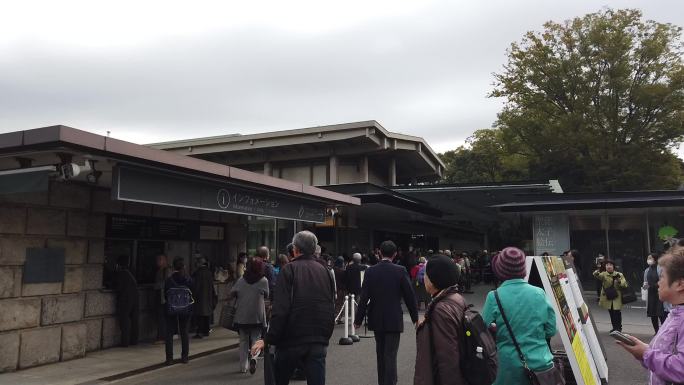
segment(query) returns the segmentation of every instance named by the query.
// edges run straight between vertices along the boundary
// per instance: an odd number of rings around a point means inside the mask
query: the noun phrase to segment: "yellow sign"
[[[591,369],[590,364],[582,343],[580,339],[580,335],[576,334],[572,342],[572,348],[575,356],[579,365],[581,374],[585,384],[594,384],[598,383],[594,377]]]

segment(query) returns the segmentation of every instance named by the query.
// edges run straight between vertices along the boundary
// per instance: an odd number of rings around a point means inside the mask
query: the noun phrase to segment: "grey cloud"
[[[505,58],[505,49],[527,30],[539,29],[546,19],[562,20],[598,9],[588,1],[552,7],[545,2],[493,2],[490,6],[468,10],[456,3],[441,3],[406,17],[359,25],[315,36],[261,28],[230,29],[210,35],[170,39],[128,49],[117,48],[79,51],[30,43],[13,51],[0,62],[0,133],[54,123],[64,123],[88,130],[104,130],[110,127],[134,127],[162,140],[214,135],[235,132],[246,133],[372,119],[377,119],[390,130],[423,136],[441,152],[440,143],[464,140],[476,129],[490,127],[502,102],[486,98],[492,83],[491,73],[500,70]],[[678,16],[681,26],[684,12],[674,12],[674,3],[665,11],[644,1],[616,2],[616,6],[642,6],[657,9],[653,18]]]

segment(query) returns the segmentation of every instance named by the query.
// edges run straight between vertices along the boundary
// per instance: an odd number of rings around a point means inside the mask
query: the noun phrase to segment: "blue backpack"
[[[174,285],[174,287],[168,288],[166,292],[166,297],[167,313],[170,315],[190,315],[192,312],[192,306],[195,302],[190,289],[186,286],[180,286],[171,278],[170,278]]]

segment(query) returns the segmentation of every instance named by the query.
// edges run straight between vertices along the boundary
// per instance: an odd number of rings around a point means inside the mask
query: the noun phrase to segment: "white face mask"
[[[647,264],[650,266],[654,265],[655,263],[656,262],[652,259],[647,259]]]

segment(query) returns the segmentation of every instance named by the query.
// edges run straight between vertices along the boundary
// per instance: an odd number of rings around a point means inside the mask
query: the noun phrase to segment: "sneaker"
[[[189,360],[189,358],[188,357],[185,357],[181,358],[181,363],[186,364],[188,364]]]
[[[165,365],[167,366],[169,366],[173,365],[173,359],[168,359],[165,361]]]
[[[257,362],[255,358],[250,358],[249,363],[249,370],[250,374],[254,374],[256,372],[257,366]]]

